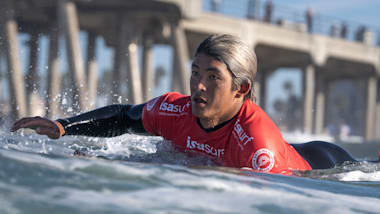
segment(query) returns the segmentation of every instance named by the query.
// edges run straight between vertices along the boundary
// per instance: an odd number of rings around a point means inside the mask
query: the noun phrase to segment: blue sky
[[[380,32],[380,17],[379,13],[380,5],[380,0],[273,0],[275,7],[275,11],[285,11],[287,13],[297,13],[300,17],[308,7],[312,8],[315,14],[324,16],[324,20],[332,21],[330,20],[347,20],[349,27],[355,28],[360,24],[365,24],[370,26]],[[281,87],[285,81],[290,81],[294,83],[296,93],[301,97],[301,73],[296,69],[280,69],[269,78],[267,91],[268,98],[267,102],[268,110],[272,111],[271,105],[274,100],[278,98],[283,98],[286,96]],[[156,45],[154,49],[154,65],[157,66],[161,65],[171,71],[172,52],[170,47],[166,46]],[[97,56],[99,64],[99,71],[112,68],[113,51],[105,46],[102,40],[98,40],[99,47],[97,52]],[[39,64],[40,72],[46,72],[47,40],[42,38],[41,43],[41,56],[42,62]],[[169,90],[170,90],[170,82],[169,78],[165,78],[160,85],[155,91],[154,95],[157,96]],[[236,9],[245,10],[243,3],[247,0],[225,0],[225,4],[229,6],[233,5]],[[28,52],[25,47],[20,50],[23,63],[23,67],[26,67],[25,63],[27,58]],[[85,35],[81,36],[82,47],[85,51]],[[23,36],[20,40],[26,41],[27,37]],[[66,66],[64,64],[61,69],[64,70]],[[61,53],[63,57],[66,55]],[[236,4],[241,3],[241,5]]]

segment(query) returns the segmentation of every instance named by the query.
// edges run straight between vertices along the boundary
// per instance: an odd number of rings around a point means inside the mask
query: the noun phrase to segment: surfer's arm
[[[64,135],[82,135],[98,137],[111,137],[120,135],[128,132],[139,133],[146,133],[142,121],[142,114],[145,104],[141,104],[139,105],[112,105],[101,108],[66,119],[59,119],[55,121],[46,118],[38,117],[26,117],[19,120],[14,123],[10,131],[14,132],[23,128],[29,128],[35,130],[37,134],[45,135],[53,139],[57,139]]]
[[[81,135],[99,137],[111,137],[121,135],[127,133],[146,133],[142,121],[142,114],[145,104],[141,104],[139,105],[112,105],[104,107],[88,112],[69,118],[57,120],[58,124],[57,124],[61,129],[61,135]]]

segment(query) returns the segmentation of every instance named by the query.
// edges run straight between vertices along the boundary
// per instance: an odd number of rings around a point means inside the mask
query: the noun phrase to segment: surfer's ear
[[[250,92],[251,87],[250,83],[246,82],[245,82],[241,84],[239,89],[238,90],[237,95],[236,93],[237,98],[244,97]]]

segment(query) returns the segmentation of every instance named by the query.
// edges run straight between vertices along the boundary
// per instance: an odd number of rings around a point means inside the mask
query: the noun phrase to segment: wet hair
[[[239,88],[243,84],[248,83],[251,87],[249,92],[244,99],[250,99],[255,101],[254,82],[256,77],[257,69],[257,60],[256,55],[252,47],[247,44],[237,37],[231,35],[225,34],[216,34],[208,37],[200,44],[196,51],[195,56],[201,53],[203,53],[213,57],[217,60],[224,63],[229,71],[232,75],[233,83],[232,89],[235,90]]]

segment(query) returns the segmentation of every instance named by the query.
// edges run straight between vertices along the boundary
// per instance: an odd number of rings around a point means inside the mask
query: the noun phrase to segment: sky
[[[275,12],[290,14],[290,17],[295,16],[302,17],[306,8],[311,8],[315,14],[323,16],[322,22],[326,24],[326,19],[329,25],[331,20],[339,21],[346,20],[350,26],[356,27],[361,24],[367,25],[376,31],[380,32],[380,0],[273,0],[275,7]],[[279,98],[283,100],[286,96],[282,88],[284,81],[291,81],[295,87],[295,92],[298,96],[302,96],[301,90],[302,86],[301,84],[302,78],[300,71],[297,69],[280,69],[270,76],[267,85],[267,106],[269,112],[274,111],[272,107],[273,101]],[[170,47],[157,44],[154,48],[154,67],[161,66],[171,71],[172,51]],[[100,73],[101,71],[112,69],[113,52],[111,48],[106,47],[103,40],[99,38],[98,43],[97,55]],[[224,0],[225,7],[229,9],[238,16],[239,10],[245,10],[245,4],[247,0]],[[47,39],[42,38],[40,47],[41,61],[39,68],[40,72],[45,72],[47,69]],[[170,82],[169,78],[164,78],[159,86],[154,91],[154,96],[158,96],[163,93],[170,90]],[[28,56],[28,50],[25,46],[21,45],[20,53],[23,63],[23,67],[26,68],[26,63]],[[81,34],[81,45],[83,50],[86,50],[86,35]],[[23,44],[27,40],[27,36],[20,36],[20,43]],[[61,51],[61,56],[65,59],[65,53]],[[67,65],[63,64],[62,70],[66,69]],[[85,51],[83,51],[83,59],[85,59]]]

